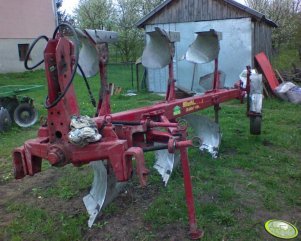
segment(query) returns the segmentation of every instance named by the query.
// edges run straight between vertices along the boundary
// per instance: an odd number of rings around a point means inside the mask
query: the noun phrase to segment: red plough
[[[161,29],[157,29],[149,34],[152,41],[162,43],[163,49],[159,51],[166,57],[159,56],[159,63],[156,58],[156,52],[150,56],[147,51],[154,51],[147,48],[151,46],[158,48],[156,44],[148,43],[141,61],[149,68],[155,63],[159,64],[158,68],[169,65],[169,76],[167,92],[165,101],[149,106],[112,114],[110,107],[110,94],[106,72],[106,67],[108,56],[108,42],[116,41],[116,33],[104,31],[83,31],[75,30],[67,24],[62,24],[58,29],[69,29],[73,34],[72,41],[63,36],[60,31],[56,31],[52,39],[48,41],[44,54],[45,68],[48,87],[48,95],[45,106],[48,110],[47,120],[39,129],[37,138],[26,141],[22,147],[16,148],[13,152],[13,160],[15,178],[20,179],[27,175],[31,176],[41,171],[42,160],[48,160],[52,166],[63,166],[71,163],[76,166],[91,163],[95,174],[91,192],[83,199],[91,218],[88,223],[91,228],[102,207],[111,201],[122,188],[123,184],[133,176],[133,161],[136,161],[136,173],[142,186],[146,186],[149,172],[144,159],[144,153],[150,151],[156,151],[156,156],[160,158],[154,167],[161,173],[165,186],[175,164],[175,157],[174,153],[179,152],[183,171],[186,200],[188,211],[190,234],[190,239],[200,239],[204,234],[197,226],[188,157],[186,148],[194,146],[199,147],[203,144],[202,136],[195,137],[191,140],[187,139],[187,122],[179,120],[184,116],[214,105],[216,113],[218,113],[220,103],[234,99],[242,100],[247,89],[243,88],[240,82],[231,89],[222,88],[219,83],[219,75],[217,63],[218,51],[211,51],[208,59],[204,62],[215,60],[216,66],[214,74],[213,89],[204,94],[182,99],[175,99],[175,80],[173,76],[173,59],[174,43],[179,40],[178,33],[168,33]],[[78,64],[79,54],[79,41],[77,36],[88,43],[90,48],[96,48],[101,82],[101,92],[95,118],[81,117],[72,81]],[[214,31],[210,31],[206,33],[213,39],[218,39],[218,34]],[[188,54],[185,59],[192,61],[194,57]],[[197,36],[202,37],[201,33]]]

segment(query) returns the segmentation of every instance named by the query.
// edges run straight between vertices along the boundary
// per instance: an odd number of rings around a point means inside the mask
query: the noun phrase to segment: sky
[[[72,13],[74,9],[78,4],[79,0],[63,0],[62,10],[63,9],[64,11],[65,9],[68,14],[72,14]],[[241,3],[244,4],[244,0],[236,0],[236,1]]]
[[[66,13],[71,14],[72,14],[72,12],[74,9],[78,4],[79,0],[63,0],[62,9],[67,11],[66,12]]]

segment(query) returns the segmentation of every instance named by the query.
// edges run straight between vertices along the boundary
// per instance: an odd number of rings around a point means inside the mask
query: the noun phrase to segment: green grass
[[[74,168],[73,166],[69,165],[55,170],[59,173],[59,177],[52,182],[51,185],[45,187],[37,188],[32,189],[32,195],[38,197],[43,198],[56,197],[63,200],[68,200],[78,196],[83,190],[88,190],[93,180],[93,174],[87,166],[83,166],[78,168]]]
[[[245,116],[246,106],[234,101],[222,104],[222,109],[220,113],[220,123],[223,135],[219,158],[213,160],[208,154],[200,155],[197,149],[190,148],[189,155],[198,223],[205,231],[205,236],[203,240],[211,241],[230,240],[268,240],[262,224],[267,220],[273,218],[285,219],[293,223],[300,229],[301,225],[300,213],[301,209],[301,106],[292,104],[274,99],[269,99],[264,101],[262,136],[250,136],[249,131],[249,121]],[[55,212],[17,200],[6,203],[6,211],[12,214],[12,221],[5,226],[0,228],[0,239],[19,240],[82,240],[87,231],[86,227],[87,215],[83,212],[73,214],[59,211]],[[185,227],[187,223],[187,214],[181,169],[179,166],[174,172],[166,188],[161,187],[159,195],[154,200],[147,209],[140,210],[144,224],[151,228],[147,230],[128,230],[134,233],[135,240],[158,240],[158,234],[164,231],[166,225],[177,223]],[[51,201],[69,202],[79,199],[81,194],[87,192],[92,181],[92,175],[88,171],[87,166],[79,168],[69,166],[56,170],[62,174],[45,186],[32,189],[29,195],[42,198]],[[1,157],[0,170],[3,188],[11,179],[11,158],[10,154],[13,148],[20,145],[29,138],[34,138],[39,124],[27,129],[22,129],[15,126],[8,132],[0,134]],[[148,105],[162,98],[152,94],[141,92],[137,96],[129,97],[119,95],[113,96],[111,105],[114,112],[125,110],[140,106]],[[0,75],[0,84],[38,84],[45,83],[43,71],[28,73]],[[109,71],[109,79],[125,91],[132,88],[129,70],[123,70],[118,66],[113,66]],[[89,102],[89,98],[86,92],[83,81],[77,76],[75,80],[75,85],[77,92],[82,114],[93,115],[94,111]],[[35,104],[41,115],[46,115],[43,104],[46,93],[46,88],[29,93],[35,100]],[[162,186],[160,178],[151,167],[154,158],[153,154],[147,154],[146,159],[152,174],[149,178],[149,184]],[[94,95],[97,96],[99,81],[96,77],[89,80],[92,86]],[[107,208],[107,212],[114,216],[119,207],[113,203]],[[104,221],[100,221],[95,226],[101,231],[108,224]],[[201,112],[212,117],[214,113],[211,108]],[[44,165],[45,170],[50,165]]]
[[[288,47],[283,46],[279,51],[278,53],[273,56],[272,60],[272,64],[274,68],[280,70],[280,71],[291,70],[292,68],[292,64],[295,64],[298,68],[299,66],[300,68],[301,64],[297,48],[293,48],[286,46]]]
[[[3,239],[18,241],[25,240],[79,240],[86,226],[86,222],[87,216],[82,214],[78,215],[66,215],[62,213],[50,214],[46,211],[39,208],[34,207],[23,204],[12,204],[6,210],[10,212],[17,213],[16,217],[5,230],[3,234]]]

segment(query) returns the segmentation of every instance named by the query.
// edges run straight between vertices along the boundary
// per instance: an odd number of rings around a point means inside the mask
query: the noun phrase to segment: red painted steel
[[[136,162],[136,172],[142,186],[146,186],[148,170],[145,166],[144,151],[156,150],[155,142],[160,143],[172,154],[176,148],[180,150],[184,178],[184,182],[190,229],[190,237],[194,240],[203,236],[203,232],[197,229],[187,149],[188,146],[192,146],[192,140],[186,140],[186,127],[177,122],[176,118],[213,106],[217,106],[221,103],[233,99],[242,99],[244,91],[239,85],[232,89],[218,89],[220,79],[215,74],[214,83],[215,89],[207,92],[202,96],[196,96],[183,99],[175,99],[175,89],[172,63],[169,71],[170,75],[166,100],[153,105],[117,113],[111,114],[110,103],[110,95],[107,82],[106,65],[108,54],[107,44],[100,44],[98,47],[101,88],[98,107],[96,112],[98,117],[93,118],[102,137],[100,141],[81,147],[71,144],[68,140],[68,134],[70,130],[70,120],[72,115],[80,115],[73,86],[70,87],[66,95],[56,105],[48,110],[47,123],[39,128],[38,138],[26,141],[22,147],[16,148],[13,152],[13,161],[15,178],[22,178],[27,175],[31,176],[41,171],[42,159],[47,160],[54,166],[61,166],[71,163],[78,166],[94,161],[107,160],[115,174],[117,181],[122,182],[130,179],[133,172],[133,156]],[[73,44],[63,37],[57,36],[57,39],[49,40],[44,53],[46,78],[48,82],[48,105],[58,98],[59,93],[62,93],[68,82],[72,71],[74,60],[74,49]]]
[[[103,44],[98,44],[98,48],[97,48],[99,56],[99,69],[101,82],[100,84],[101,88],[101,92],[98,107],[98,116],[106,115],[111,113],[110,100],[110,93],[109,86],[107,80],[106,65],[108,61],[108,44],[106,43],[101,43]]]
[[[267,80],[272,91],[279,85],[279,81],[278,80],[271,64],[264,52],[262,52],[254,56],[261,69],[264,75]]]
[[[189,232],[191,240],[195,240],[199,239],[204,236],[204,232],[198,229],[197,227],[197,223],[195,215],[195,211],[193,193],[191,179],[189,164],[188,158],[187,149],[186,147],[181,147],[183,148],[180,148],[181,157],[181,161],[183,173],[185,191],[186,201],[187,205],[189,222],[190,228]]]
[[[169,76],[167,89],[166,96],[166,100],[169,101],[174,100],[175,98],[175,82],[176,82],[174,78],[174,74],[173,59],[171,59],[171,62],[169,64]]]

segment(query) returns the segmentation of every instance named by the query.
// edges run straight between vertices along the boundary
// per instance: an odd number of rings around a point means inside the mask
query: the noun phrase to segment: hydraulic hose
[[[75,46],[75,61],[69,82],[68,82],[66,87],[62,93],[51,103],[47,104],[48,100],[49,100],[47,95],[45,103],[44,105],[46,109],[49,109],[57,105],[60,100],[64,97],[71,85],[74,79],[76,72],[77,67],[78,67],[84,79],[90,98],[90,100],[93,106],[96,107],[96,102],[95,98],[94,98],[89,84],[85,74],[83,70],[79,64],[78,65],[79,55],[79,42],[76,31],[75,30],[73,26],[67,23],[60,23],[56,28],[53,34],[52,38],[55,39],[57,35],[61,28],[62,27],[66,27],[71,30],[72,33],[74,37],[73,41]],[[28,66],[28,62],[30,58],[30,55],[33,49],[37,43],[38,42],[42,39],[46,40],[48,43],[49,39],[46,35],[41,35],[34,40],[30,46],[28,51],[25,57],[24,65],[27,70],[32,70],[36,68],[44,62],[44,59],[39,62],[33,66]]]
[[[53,39],[55,39],[57,34],[59,31],[61,27],[66,27],[71,30],[72,33],[74,37],[74,40],[73,40],[75,48],[75,61],[71,75],[70,79],[62,93],[55,99],[52,103],[48,104],[47,103],[49,99],[47,95],[45,103],[45,108],[48,109],[52,108],[58,104],[61,99],[65,96],[71,85],[73,81],[75,76],[79,58],[79,42],[75,28],[71,25],[67,23],[62,23],[58,25],[53,34]]]
[[[96,107],[96,101],[93,95],[89,84],[85,74],[81,66],[80,65],[79,63],[78,66],[78,67],[82,75],[86,85],[86,87],[88,91],[90,98],[90,100],[93,106]]]
[[[30,59],[30,55],[33,49],[39,40],[44,39],[45,39],[47,43],[49,40],[48,36],[42,35],[40,36],[34,40],[32,44],[31,44],[27,53],[25,57],[24,63],[24,67],[28,70],[32,70],[36,68],[44,62],[44,59],[43,59],[35,65],[31,67],[28,66],[28,60]]]

